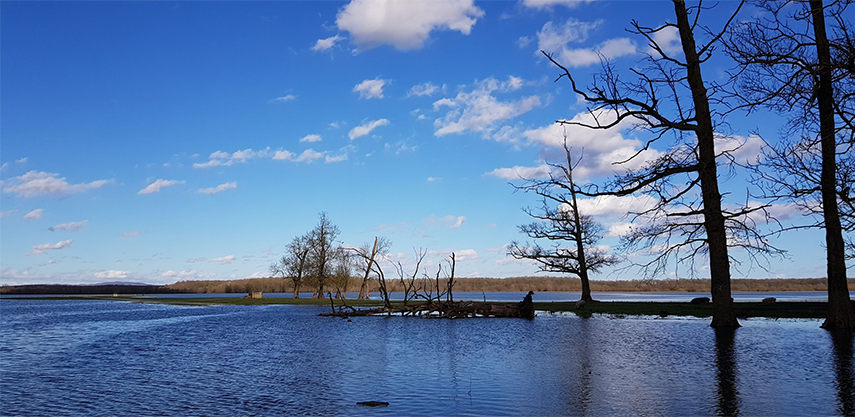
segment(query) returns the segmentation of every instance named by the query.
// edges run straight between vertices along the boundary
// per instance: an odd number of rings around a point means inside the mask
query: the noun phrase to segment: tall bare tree
[[[633,123],[651,135],[643,149],[619,164],[643,163],[643,167],[615,177],[601,190],[591,189],[586,195],[630,196],[641,192],[657,200],[654,207],[633,214],[635,221],[645,223],[633,229],[623,242],[626,248],[647,248],[653,260],[641,266],[649,273],[659,273],[671,261],[693,264],[696,256],[705,255],[709,262],[713,308],[712,327],[739,327],[731,294],[731,258],[728,251],[729,241],[756,253],[767,254],[773,251],[752,227],[750,215],[764,208],[743,206],[724,210],[718,176],[718,160],[725,160],[726,152],[716,148],[717,127],[723,124],[719,113],[710,105],[718,102],[716,85],[706,83],[701,70],[742,5],[741,1],[721,29],[713,31],[700,25],[701,4],[688,8],[684,0],[672,0],[677,21],[656,27],[646,27],[633,20],[631,32],[645,38],[652,51],[648,56],[645,67],[629,69],[635,79],[627,82],[617,74],[611,64],[605,63],[602,72],[588,88],[580,87],[567,69],[545,52],[546,56],[563,71],[557,79],[567,78],[574,92],[588,103],[593,122],[563,121],[558,123],[596,129],[612,129],[624,123]],[[682,56],[669,54],[656,40],[661,32],[675,29],[679,33]],[[644,162],[645,154],[655,143],[668,149],[652,161]],[[695,38],[698,33],[705,36],[706,42],[698,45]],[[675,139],[671,146],[663,146],[668,137]]]
[[[519,227],[519,231],[534,239],[534,243],[511,242],[507,254],[517,259],[528,259],[537,262],[541,271],[574,274],[580,278],[582,286],[581,300],[592,301],[589,279],[589,272],[595,272],[605,266],[616,264],[619,260],[595,245],[602,238],[603,227],[591,217],[580,213],[577,196],[580,191],[573,178],[574,165],[569,147],[565,136],[564,145],[566,164],[547,163],[551,168],[547,179],[525,179],[525,184],[514,188],[527,192],[533,192],[542,198],[541,208],[536,211],[530,208],[523,210],[536,221]],[[537,243],[538,239],[552,241],[552,247],[546,248]]]
[[[340,232],[337,226],[333,225],[329,219],[326,212],[320,212],[318,223],[313,230],[308,233],[310,246],[309,257],[309,264],[312,277],[317,281],[317,289],[314,295],[317,298],[324,298],[324,287],[328,278],[332,275],[333,260],[337,250],[337,244],[336,240]]]
[[[277,273],[288,277],[292,281],[293,287],[293,298],[299,298],[299,292],[303,283],[304,275],[308,267],[308,260],[311,247],[308,235],[302,235],[294,238],[286,247],[286,253],[279,261],[271,266],[271,272]]]
[[[734,94],[740,107],[752,111],[763,106],[789,116],[789,122],[783,133],[785,137],[796,136],[796,140],[784,139],[767,148],[760,168],[756,170],[762,182],[767,199],[791,201],[817,221],[788,228],[821,227],[825,229],[829,310],[823,328],[855,331],[855,309],[850,301],[846,270],[847,246],[853,247],[852,241],[845,238],[844,231],[855,232],[855,196],[850,189],[855,181],[855,123],[855,36],[845,18],[850,1],[833,1],[825,6],[821,0],[793,0],[789,1],[765,1],[757,3],[767,12],[761,17],[735,26],[727,42],[728,52],[740,64],[734,77],[738,87]],[[825,18],[830,17],[831,38]]]

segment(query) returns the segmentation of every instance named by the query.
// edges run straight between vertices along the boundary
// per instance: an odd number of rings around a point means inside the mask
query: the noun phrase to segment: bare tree
[[[417,250],[414,249],[416,262],[412,274],[406,273],[403,265],[399,262],[393,263],[404,291],[403,298],[403,305],[406,306],[409,301],[417,296],[418,291],[416,285],[417,278],[421,269],[421,264],[426,256],[427,254],[427,250],[421,248]]]
[[[376,237],[373,245],[367,243],[357,248],[352,249],[365,263],[365,271],[359,292],[358,299],[368,299],[370,295],[368,288],[368,281],[377,258],[385,256],[391,246],[391,241],[384,237]]]
[[[763,107],[788,115],[790,120],[783,136],[796,136],[798,140],[784,140],[766,149],[762,163],[755,171],[764,187],[764,196],[773,201],[782,200],[792,202],[815,220],[811,223],[782,228],[782,230],[821,227],[825,229],[829,310],[823,328],[855,331],[855,311],[849,297],[846,266],[847,248],[854,249],[852,241],[844,238],[844,231],[855,232],[855,198],[850,187],[855,181],[855,125],[855,37],[844,17],[850,1],[833,1],[825,6],[822,0],[761,1],[767,15],[733,27],[727,43],[727,51],[740,65],[734,77],[738,88],[735,93],[739,107],[751,111]],[[826,16],[831,18],[831,37],[829,37]]]
[[[603,195],[626,196],[641,193],[656,199],[654,207],[633,214],[634,220],[645,224],[633,229],[623,242],[626,249],[648,248],[652,260],[641,265],[647,274],[661,272],[670,261],[692,265],[696,256],[706,256],[709,262],[713,308],[712,327],[739,327],[731,295],[731,258],[728,251],[729,241],[755,254],[777,253],[752,226],[750,215],[765,208],[744,206],[724,210],[718,177],[718,159],[726,160],[727,153],[716,149],[717,127],[723,125],[720,115],[710,104],[718,104],[718,87],[705,82],[701,70],[742,5],[741,1],[721,30],[713,31],[699,24],[702,6],[687,7],[684,0],[673,0],[676,22],[648,28],[633,20],[631,32],[644,37],[653,52],[647,56],[646,67],[629,69],[636,80],[626,81],[617,75],[612,65],[605,63],[602,72],[587,89],[579,87],[569,71],[548,54],[544,53],[562,72],[559,77],[568,79],[573,91],[587,102],[594,122],[562,121],[558,123],[594,129],[612,129],[624,123],[634,123],[636,128],[649,132],[651,137],[640,151],[619,164],[645,162],[642,167],[614,177],[602,190],[592,189],[584,194],[591,196]],[[682,56],[672,56],[655,40],[661,32],[674,29],[679,33]],[[668,136],[675,139],[666,151],[652,161],[644,162],[645,153],[655,143],[662,144]],[[706,35],[706,43],[696,44],[696,33]]]
[[[354,264],[353,254],[339,246],[334,249],[333,260],[332,274],[330,278],[330,283],[336,290],[335,298],[343,299],[347,299],[347,291],[352,275]]]
[[[332,273],[332,261],[335,255],[337,247],[336,239],[340,232],[337,226],[333,225],[327,216],[326,212],[320,212],[318,223],[313,230],[309,232],[310,251],[309,252],[309,265],[312,272],[312,276],[317,282],[317,289],[314,295],[317,298],[324,298],[324,287],[328,278]]]
[[[302,235],[294,238],[286,247],[286,253],[279,261],[271,266],[271,272],[290,278],[293,285],[293,298],[299,298],[299,292],[303,283],[304,275],[308,266],[308,260],[311,247],[308,235]]]
[[[592,301],[589,279],[589,272],[595,272],[602,267],[617,263],[619,259],[608,254],[596,245],[602,235],[603,227],[591,217],[580,213],[577,196],[580,191],[573,178],[573,171],[575,167],[565,136],[564,145],[566,164],[547,163],[551,168],[547,179],[526,179],[524,185],[515,187],[515,189],[534,193],[542,198],[541,208],[536,211],[530,208],[523,210],[536,221],[519,227],[518,229],[536,242],[522,244],[515,241],[511,242],[507,254],[517,259],[528,259],[537,262],[541,271],[574,274],[580,278],[582,286],[581,300]],[[538,239],[551,241],[553,246],[546,248],[536,243]]]

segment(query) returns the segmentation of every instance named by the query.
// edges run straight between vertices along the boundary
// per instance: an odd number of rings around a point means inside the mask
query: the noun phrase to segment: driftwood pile
[[[344,317],[379,315],[393,315],[450,318],[467,318],[484,317],[507,318],[522,318],[533,319],[535,314],[532,299],[533,292],[529,292],[522,302],[516,303],[506,303],[463,301],[435,301],[420,303],[411,303],[404,305],[388,306],[366,309],[357,309],[351,306],[333,306],[333,312],[320,314],[321,316]]]

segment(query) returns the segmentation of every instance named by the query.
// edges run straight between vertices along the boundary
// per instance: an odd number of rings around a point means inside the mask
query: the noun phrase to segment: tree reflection
[[[855,363],[853,363],[853,335],[845,331],[831,331],[833,347],[834,361],[838,399],[838,412],[842,415],[848,416],[855,415],[855,369]]]
[[[735,334],[737,330],[734,328],[716,328],[715,331],[717,398],[716,411],[718,415],[735,416],[739,414],[740,399],[737,384],[737,376],[736,361],[734,347]]]

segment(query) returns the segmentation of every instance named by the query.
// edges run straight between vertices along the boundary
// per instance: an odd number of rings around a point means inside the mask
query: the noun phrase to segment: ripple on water
[[[852,354],[832,349],[831,338],[813,322],[748,321],[729,338],[715,333],[705,320],[649,320],[542,316],[533,320],[499,319],[444,320],[391,317],[359,317],[348,320],[316,316],[323,308],[299,306],[216,307],[183,307],[128,303],[32,300],[0,303],[0,409],[4,415],[363,415],[605,415],[814,414],[843,414],[852,388]],[[357,407],[356,401],[389,401],[389,408]]]

